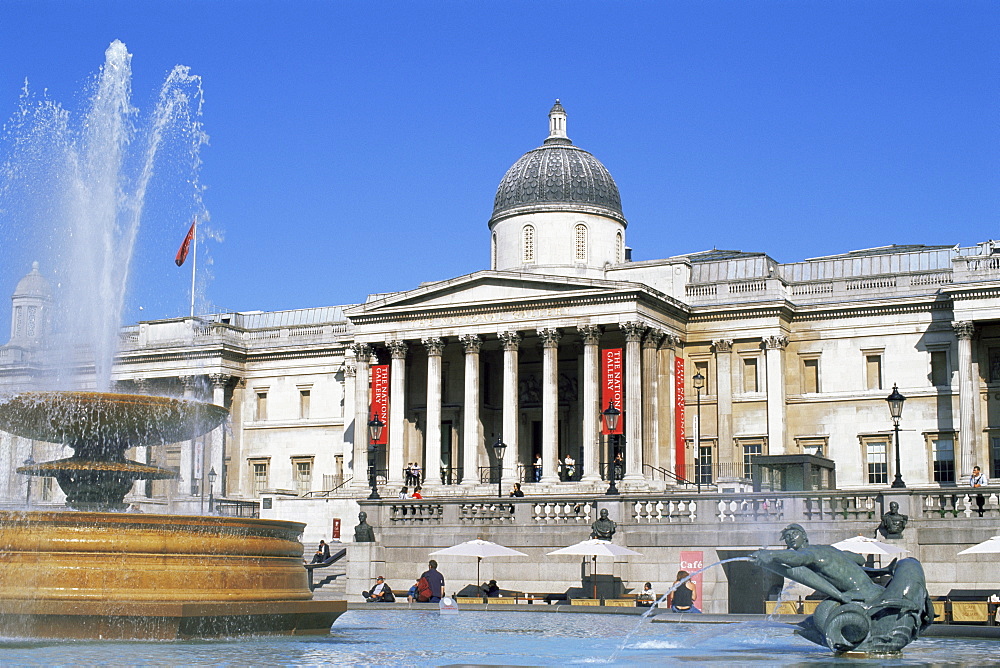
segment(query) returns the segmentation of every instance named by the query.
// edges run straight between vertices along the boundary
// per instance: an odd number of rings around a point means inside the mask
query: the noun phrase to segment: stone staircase
[[[315,587],[313,593],[313,600],[344,600],[346,596],[346,581],[347,565],[346,561],[334,563],[329,568],[319,569],[315,572]]]

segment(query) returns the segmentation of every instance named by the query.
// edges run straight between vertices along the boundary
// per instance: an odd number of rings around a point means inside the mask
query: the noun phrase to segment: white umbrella
[[[986,553],[1000,553],[1000,535],[994,536],[978,544],[959,552],[958,555]]]
[[[467,541],[454,546],[431,552],[431,556],[456,556],[477,557],[477,587],[479,583],[480,565],[483,557],[514,556],[528,556],[524,553],[486,540],[477,539]]]
[[[609,541],[597,539],[591,539],[547,553],[550,555],[578,555],[591,556],[594,563],[594,575],[596,575],[596,560],[597,556],[615,556],[641,555],[641,553],[635,551],[615,544]],[[594,580],[594,598],[597,598],[596,592],[597,588],[596,577]]]
[[[854,537],[832,544],[833,547],[843,550],[865,555],[873,554],[882,555],[900,554],[910,551],[906,549],[860,535]]]

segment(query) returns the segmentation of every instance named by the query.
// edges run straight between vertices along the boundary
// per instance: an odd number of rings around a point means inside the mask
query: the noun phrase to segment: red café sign
[[[371,441],[375,444],[388,444],[389,422],[389,387],[390,365],[389,364],[371,366],[372,378],[371,391],[370,418],[377,415],[384,425],[380,437],[377,441]]]
[[[601,425],[601,433],[605,435],[612,434],[623,434],[624,416],[623,400],[624,396],[623,385],[623,349],[606,349],[602,351],[602,369],[603,373],[601,407],[602,412],[612,405],[623,413],[614,432],[608,430],[603,419]]]

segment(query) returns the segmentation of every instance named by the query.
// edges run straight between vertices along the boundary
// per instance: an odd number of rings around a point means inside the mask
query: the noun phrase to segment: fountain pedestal
[[[4,512],[0,512],[0,635],[54,638],[137,638],[160,639],[253,634],[327,634],[334,620],[347,609],[345,601],[312,601],[298,537],[303,527],[300,523],[241,518],[76,512]]]

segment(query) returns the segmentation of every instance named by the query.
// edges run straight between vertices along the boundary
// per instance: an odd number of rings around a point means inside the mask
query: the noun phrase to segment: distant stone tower
[[[32,263],[32,270],[20,280],[12,296],[12,313],[9,346],[30,349],[39,347],[45,336],[49,333],[52,302],[52,294],[49,282],[39,273],[39,262]]]
[[[591,154],[573,145],[567,134],[566,111],[557,99],[549,114],[549,135],[541,146],[524,154],[504,175],[496,192],[494,208],[489,223],[491,234],[491,269],[578,275],[598,275],[607,266],[626,262],[625,231],[627,222],[623,214],[618,189],[609,171]]]

